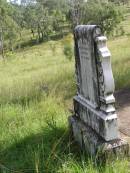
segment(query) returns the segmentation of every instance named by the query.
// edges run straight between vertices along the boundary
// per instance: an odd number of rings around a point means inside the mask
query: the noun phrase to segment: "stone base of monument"
[[[124,156],[128,156],[129,154],[129,146],[127,142],[123,139],[118,139],[110,141],[106,141],[95,132],[92,128],[88,126],[82,121],[77,117],[74,115],[70,117],[69,116],[69,121],[70,127],[72,131],[74,138],[75,141],[78,142],[81,148],[91,155],[94,156],[100,157],[101,156],[104,160],[104,158],[109,159],[110,157],[110,159],[116,156],[117,157],[123,158]]]
[[[75,115],[79,117],[81,121],[82,121],[96,131],[99,135],[100,136],[107,141],[109,141],[118,138],[118,130],[117,115],[115,111],[113,112],[115,113],[109,112],[111,113],[107,113],[103,111],[102,111],[98,108],[94,108],[93,105],[81,96],[75,96],[73,100],[74,102],[74,109]]]

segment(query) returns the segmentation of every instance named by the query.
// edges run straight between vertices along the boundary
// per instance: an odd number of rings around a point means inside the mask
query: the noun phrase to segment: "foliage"
[[[73,54],[73,49],[71,44],[67,42],[64,44],[64,52],[63,50],[64,54],[68,60],[72,60]]]
[[[19,29],[18,25],[13,18],[13,10],[14,10],[13,6],[12,6],[4,1],[2,0],[0,2],[0,30],[3,32],[1,32],[3,39],[4,41],[4,39],[8,40],[8,44],[7,48],[11,49],[12,51],[13,49],[13,43],[16,38],[17,38],[17,34]]]
[[[56,1],[52,0],[46,1],[42,1],[38,0],[36,4],[30,4],[25,7],[24,12],[24,20],[26,24],[26,28],[30,29],[34,37],[34,33],[37,32],[39,41],[42,41],[49,38],[50,35],[56,32],[62,33],[62,26],[66,20],[64,12],[61,10],[64,9],[59,7],[62,7],[62,0],[60,3]]]
[[[100,25],[102,29],[105,33],[109,35],[110,34],[111,34],[118,25],[123,19],[123,15],[121,14],[123,14],[121,8],[115,6],[111,3],[106,3],[100,2],[102,3],[96,3],[91,1],[86,10],[88,11],[88,15],[85,17],[90,16],[88,17],[89,19],[89,23]],[[92,10],[93,9],[95,10]]]
[[[66,33],[70,32],[73,27],[78,24],[96,24],[101,26],[103,30],[106,34],[111,34],[123,19],[122,10],[121,11],[122,6],[115,5],[115,1],[113,2],[109,2],[101,0],[87,0],[89,1],[81,0],[21,0],[21,4],[18,4],[18,1],[10,0],[10,4],[3,0],[0,0],[0,24],[3,29],[3,35],[5,40],[4,44],[10,49],[13,50],[16,45],[20,45],[23,40],[23,33],[27,30],[31,33],[27,36],[29,41],[36,42],[36,43],[41,42],[48,40],[53,37],[54,38],[63,37]]]
[[[95,24],[100,25],[103,31],[104,32],[109,35],[110,34],[114,31],[114,30],[120,23],[123,19],[123,10],[118,6],[113,3],[107,3],[106,1],[98,0],[89,0],[86,2],[80,2],[80,4],[77,8],[78,13],[76,12],[78,14],[73,17],[73,20],[77,21],[76,20],[77,17],[78,19],[77,23],[80,24]],[[74,12],[72,11],[73,14],[75,11],[74,9]],[[76,6],[73,7],[76,8]],[[81,1],[83,0],[78,0]]]

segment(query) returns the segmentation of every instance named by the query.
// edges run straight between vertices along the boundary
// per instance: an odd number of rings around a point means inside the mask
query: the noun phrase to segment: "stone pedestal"
[[[109,141],[118,138],[119,134],[118,133],[117,114],[114,112],[107,114],[99,109],[95,109],[87,100],[80,96],[75,96],[74,99],[74,111],[76,116],[86,124],[91,127],[103,138],[107,141]]]
[[[95,132],[91,127],[87,125],[77,117],[75,115],[70,117],[69,116],[69,121],[70,127],[73,132],[74,139],[78,142],[82,150],[84,150],[89,154],[93,156],[102,157],[104,158],[102,159],[110,159],[114,157],[117,157],[122,158],[129,155],[129,146],[127,142],[123,139],[119,138],[114,140],[108,141],[106,141]]]

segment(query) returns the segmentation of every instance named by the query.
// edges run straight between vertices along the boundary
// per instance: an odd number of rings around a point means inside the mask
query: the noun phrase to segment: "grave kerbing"
[[[129,148],[127,142],[120,138],[119,133],[117,120],[117,116],[114,104],[115,104],[115,99],[113,95],[115,86],[114,85],[114,81],[111,66],[111,62],[110,60],[111,54],[106,44],[107,39],[104,35],[103,37],[100,27],[93,25],[80,25],[75,28],[74,32],[75,50],[75,62],[77,82],[77,94],[74,98],[74,115],[69,118],[69,122],[72,129],[75,140],[80,144],[81,148],[86,150],[88,152],[93,155],[100,151],[100,153],[108,153],[106,152],[113,153],[128,154]]]

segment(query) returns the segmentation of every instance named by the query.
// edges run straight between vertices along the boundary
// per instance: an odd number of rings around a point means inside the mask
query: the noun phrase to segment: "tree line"
[[[3,48],[12,50],[13,51],[15,47],[21,47],[21,41],[23,37],[23,31],[30,31],[30,39],[29,41],[33,43],[34,41],[38,43],[52,38],[56,38],[64,36],[67,32],[72,32],[75,25],[80,24],[97,24],[101,26],[103,30],[106,34],[111,34],[123,19],[123,14],[121,8],[122,4],[128,3],[128,0],[20,0],[22,1],[16,0],[12,0],[8,1],[4,0],[0,0],[0,49],[3,50]],[[26,33],[25,36],[26,38]]]

